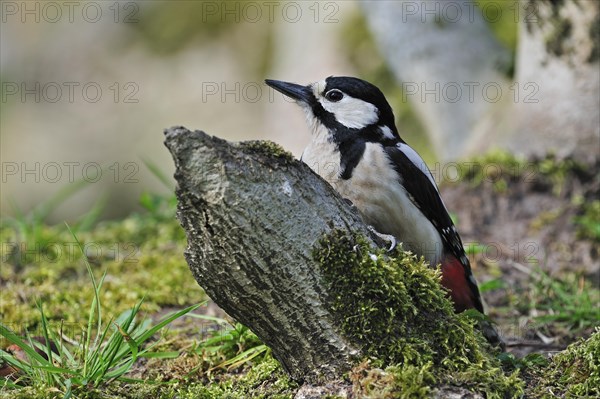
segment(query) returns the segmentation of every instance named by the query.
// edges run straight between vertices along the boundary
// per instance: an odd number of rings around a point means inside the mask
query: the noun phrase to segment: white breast
[[[330,184],[335,187],[335,182],[339,179],[338,177],[341,172],[340,167],[340,154],[335,144],[328,140],[329,132],[321,125],[317,123],[313,123],[313,139],[302,153],[301,160]]]
[[[363,157],[353,172],[352,177],[347,180],[339,179],[340,154],[332,143],[313,141],[304,152],[302,159],[306,163],[333,186],[344,198],[348,198],[358,208],[366,222],[371,225],[380,233],[393,235],[398,240],[403,243],[403,247],[425,257],[430,264],[434,265],[440,262],[442,254],[443,245],[439,234],[435,228],[413,203],[399,181],[399,176],[394,170],[389,159],[380,144],[372,143],[367,143]],[[323,160],[327,160],[330,164],[323,164]]]

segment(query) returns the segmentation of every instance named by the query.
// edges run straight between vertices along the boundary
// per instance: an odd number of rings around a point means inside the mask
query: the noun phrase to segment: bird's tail
[[[465,255],[463,262],[452,254],[446,254],[443,259],[441,265],[442,277],[441,284],[449,290],[449,294],[453,302],[455,311],[458,313],[470,309],[475,309],[484,315],[483,304],[476,281],[471,271],[471,268],[468,260]],[[477,324],[484,336],[491,345],[499,348],[504,351],[505,344],[491,322],[487,320],[479,320]]]
[[[441,284],[449,290],[450,296],[453,301],[456,313],[469,309],[475,309],[482,313],[484,312],[481,298],[477,284],[472,274],[470,266],[467,259],[465,264],[452,254],[448,254],[443,258],[441,266],[442,275]]]

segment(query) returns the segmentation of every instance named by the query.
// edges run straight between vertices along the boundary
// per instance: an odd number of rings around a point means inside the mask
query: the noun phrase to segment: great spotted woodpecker
[[[420,156],[401,138],[395,125],[393,111],[381,91],[375,86],[361,79],[350,77],[329,77],[322,81],[305,86],[276,80],[265,80],[266,84],[294,100],[304,109],[312,134],[312,140],[303,153],[301,159],[326,180],[345,198],[349,199],[358,209],[366,222],[372,226],[377,232],[394,237],[402,242],[403,247],[426,259],[433,266],[441,264],[442,284],[448,289],[456,311],[460,312],[472,308],[484,313],[481,297],[460,237],[441,198],[436,184],[430,171]],[[493,344],[502,344],[497,332],[488,322],[482,322],[481,326],[485,336]]]

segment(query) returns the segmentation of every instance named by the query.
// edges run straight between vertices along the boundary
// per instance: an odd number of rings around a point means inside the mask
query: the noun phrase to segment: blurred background
[[[394,108],[400,135],[420,152],[434,170],[437,162],[451,162],[497,147],[528,155],[551,150],[562,156],[597,157],[599,145],[598,55],[599,3],[595,1],[462,1],[293,1],[289,2],[201,1],[5,1],[1,2],[0,73],[1,88],[0,119],[2,177],[1,210],[3,217],[26,211],[47,200],[58,197],[60,204],[48,219],[51,223],[78,217],[100,203],[103,218],[119,218],[138,208],[142,192],[166,193],[172,190],[160,181],[154,168],[170,177],[175,167],[163,143],[163,129],[178,124],[230,140],[270,139],[299,156],[310,137],[301,110],[264,84],[265,77],[307,84],[332,75],[352,75],[368,80],[380,87]]]

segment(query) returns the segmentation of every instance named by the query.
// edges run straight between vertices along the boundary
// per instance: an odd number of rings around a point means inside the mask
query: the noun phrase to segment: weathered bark
[[[352,357],[360,353],[341,334],[325,304],[328,299],[317,264],[311,256],[313,244],[327,232],[337,229],[359,232],[368,237],[370,233],[356,212],[323,180],[302,163],[286,156],[274,157],[265,153],[264,147],[240,144],[234,145],[199,131],[191,132],[183,128],[171,128],[166,131],[166,144],[175,159],[179,218],[187,234],[189,244],[185,255],[195,278],[211,298],[230,315],[249,327],[272,349],[275,356],[295,380],[318,380],[339,375],[350,367]]]

